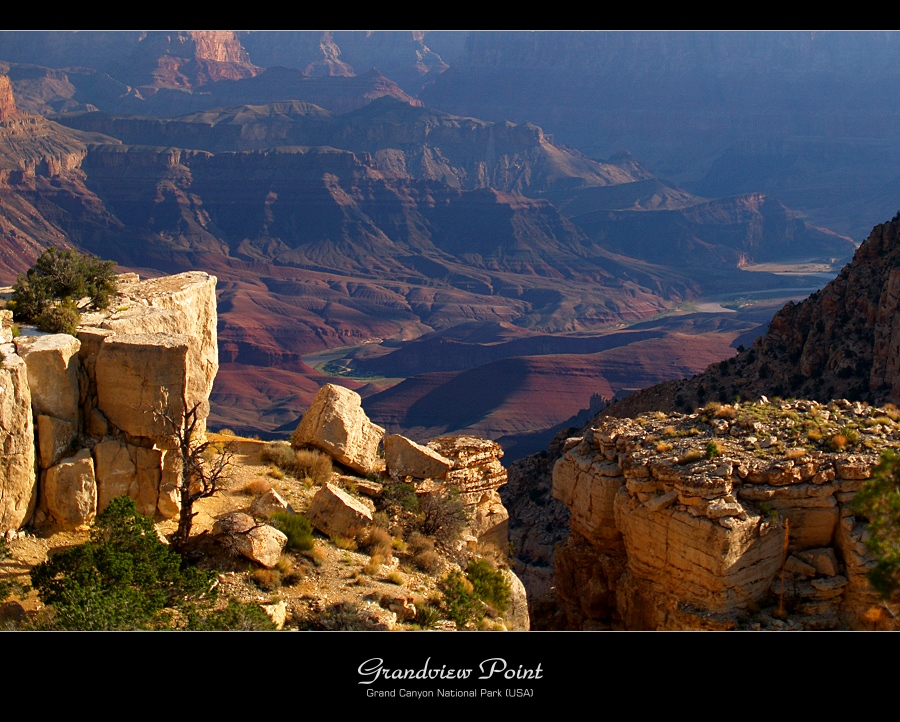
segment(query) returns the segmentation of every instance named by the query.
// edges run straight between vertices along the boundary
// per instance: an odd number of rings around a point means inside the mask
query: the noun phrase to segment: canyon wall
[[[11,311],[3,311],[0,380],[0,467],[0,533],[30,524],[45,530],[75,529],[88,524],[115,497],[126,493],[137,501],[139,513],[172,518],[179,511],[180,458],[176,455],[172,424],[196,407],[199,418],[198,432],[203,435],[209,410],[209,397],[218,367],[215,277],[202,272],[192,272],[142,281],[134,274],[122,274],[109,311],[84,314],[76,337],[66,334],[26,335],[27,331],[13,339]]]

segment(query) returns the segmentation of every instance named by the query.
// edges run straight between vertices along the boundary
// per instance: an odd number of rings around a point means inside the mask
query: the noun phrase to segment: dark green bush
[[[96,630],[163,628],[169,626],[174,609],[188,609],[203,596],[210,601],[214,596],[215,573],[194,568],[181,569],[182,558],[159,540],[152,519],[137,513],[134,500],[124,496],[114,499],[98,517],[89,542],[67,549],[35,567],[31,573],[32,584],[44,604],[53,606],[53,616],[46,624],[47,628]]]
[[[499,570],[495,569],[484,559],[470,561],[466,571],[466,576],[471,583],[475,595],[495,609],[498,613],[503,614],[508,608],[511,597],[511,586],[505,575]]]
[[[94,256],[73,250],[58,251],[54,246],[44,251],[27,273],[19,276],[13,288],[13,294],[10,304],[16,320],[41,324],[41,319],[48,310],[57,305],[74,307],[76,302],[85,297],[89,298],[91,309],[102,309],[108,307],[110,300],[116,289],[114,261],[104,261]]]
[[[45,308],[35,320],[38,328],[49,333],[63,333],[75,336],[82,317],[72,300],[66,300],[57,305],[51,305]]]
[[[35,626],[44,629],[95,630],[156,629],[273,629],[274,625],[259,605],[229,601],[224,609],[216,609],[216,572],[182,567],[182,558],[158,538],[152,519],[137,513],[134,500],[123,496],[114,499],[98,517],[89,542],[73,547],[55,555],[31,571],[32,584],[42,602],[48,606],[51,613]]]
[[[190,612],[188,616],[187,629],[199,631],[253,631],[276,630],[275,624],[258,604],[248,603],[241,603],[234,599],[229,599],[227,606],[222,610],[201,612],[195,609]]]
[[[465,627],[468,623],[477,621],[483,617],[483,606],[474,593],[474,588],[472,584],[461,572],[454,570],[438,583],[438,590],[442,593],[441,608],[444,616],[456,623],[459,628]]]
[[[301,514],[295,514],[286,511],[273,513],[270,517],[270,521],[274,527],[283,532],[288,537],[287,548],[299,551],[307,551],[313,547],[312,525],[306,517]]]
[[[884,451],[880,464],[873,469],[871,479],[867,480],[854,499],[853,506],[854,510],[868,519],[868,528],[871,534],[865,545],[878,563],[869,573],[869,578],[874,588],[887,598],[900,587],[900,455],[890,451]]]

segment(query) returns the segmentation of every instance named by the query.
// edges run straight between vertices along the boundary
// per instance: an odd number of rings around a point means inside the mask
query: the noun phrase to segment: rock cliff
[[[866,573],[874,564],[865,549],[866,524],[851,507],[854,497],[878,460],[881,450],[900,446],[900,416],[893,407],[879,408],[841,400],[824,405],[811,401],[775,402],[761,401],[724,407],[717,403],[691,415],[656,413],[632,419],[600,419],[581,437],[568,440],[568,450],[553,469],[553,495],[565,503],[571,513],[569,538],[557,547],[555,560],[557,588],[570,628],[681,629],[761,629],[898,628],[898,623],[868,584]]]
[[[0,404],[0,428],[4,473],[0,478],[0,532],[30,524],[47,529],[73,529],[89,523],[112,499],[125,492],[137,500],[140,513],[170,517],[178,513],[177,483],[181,465],[173,455],[172,427],[163,416],[176,419],[197,405],[202,434],[209,411],[209,397],[218,365],[216,322],[215,278],[203,272],[191,272],[142,281],[134,274],[120,275],[118,292],[108,312],[84,314],[77,338],[66,334],[21,335],[12,339],[10,312],[4,311]]]
[[[739,397],[753,399],[761,395],[808,398],[824,402],[839,397],[876,403],[900,403],[900,268],[900,223],[899,219],[875,226],[868,238],[857,250],[853,259],[833,281],[801,303],[790,302],[773,318],[767,333],[735,357],[710,366],[704,373],[689,379],[665,383],[635,394],[612,406],[605,413],[616,416],[629,416],[649,410],[689,411],[709,401],[727,402]]]

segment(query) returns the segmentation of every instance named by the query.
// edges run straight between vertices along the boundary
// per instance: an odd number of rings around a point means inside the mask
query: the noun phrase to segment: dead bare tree
[[[178,488],[180,500],[179,524],[172,541],[173,550],[183,553],[190,538],[194,516],[198,515],[193,509],[194,503],[200,499],[213,496],[228,478],[235,451],[231,442],[218,449],[212,441],[197,439],[200,403],[196,403],[177,417],[169,408],[156,412],[168,427],[176,443],[181,462],[181,475]]]

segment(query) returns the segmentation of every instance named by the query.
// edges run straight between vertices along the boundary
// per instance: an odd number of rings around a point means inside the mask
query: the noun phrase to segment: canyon
[[[581,629],[894,628],[891,614],[866,586],[865,524],[851,504],[882,449],[896,446],[892,403],[897,403],[897,220],[870,227],[895,212],[896,122],[878,100],[893,92],[900,44],[892,33],[240,33],[0,33],[0,278],[9,283],[47,246],[83,248],[148,277],[204,271],[218,278],[217,374],[207,422],[268,438],[286,437],[328,382],[357,391],[373,423],[418,442],[460,433],[497,440],[513,465],[501,494],[510,513],[510,532],[536,627]],[[123,458],[158,445],[151,432],[127,431]],[[80,398],[82,428],[103,403],[89,380]],[[843,424],[808,442],[798,433],[837,418]],[[857,440],[837,451],[826,443],[852,425]],[[10,515],[29,507],[24,491]]]
[[[604,160],[588,156],[535,124],[456,115],[423,102],[412,76],[441,84],[451,71],[425,35],[303,35],[251,34],[196,33],[3,35],[5,172],[0,201],[4,206],[2,276],[10,282],[44,246],[72,244],[146,275],[202,268],[219,278],[221,368],[212,398],[212,423],[272,438],[292,428],[323,382],[335,381],[360,392],[384,427],[418,437],[468,432],[500,439],[517,456],[537,450],[563,425],[590,412],[595,394],[607,399],[636,388],[698,372],[752,336],[776,299],[821,285],[815,273],[788,277],[761,267],[814,259],[826,275],[854,250],[851,238],[811,225],[768,193],[751,192],[729,197],[699,197],[656,176],[629,152],[614,152]],[[695,313],[697,300],[710,295],[758,295],[752,305]],[[391,62],[373,64],[397,74],[400,84],[365,66],[376,52]],[[434,39],[462,52],[462,44],[440,34]],[[506,387],[483,393],[499,376]]]

